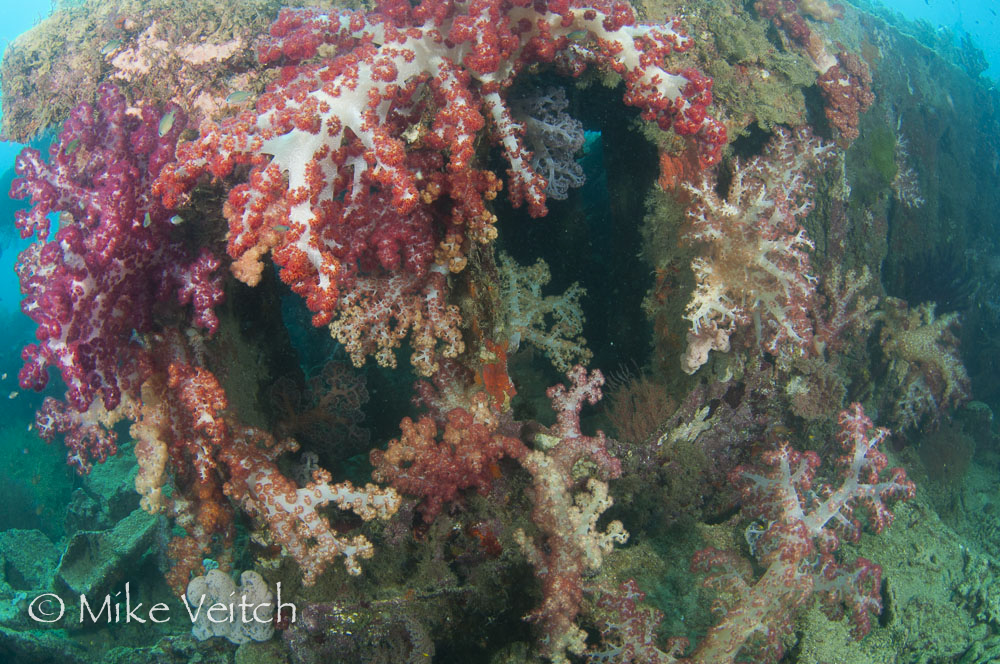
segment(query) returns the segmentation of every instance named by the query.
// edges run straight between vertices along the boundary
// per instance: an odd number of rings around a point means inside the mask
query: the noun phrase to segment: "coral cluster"
[[[525,138],[532,152],[531,167],[534,172],[542,176],[546,182],[545,197],[555,200],[565,200],[568,196],[568,189],[582,186],[586,180],[582,165],[575,160],[576,153],[584,147],[585,137],[582,123],[564,112],[569,104],[563,88],[547,88],[532,95],[515,99],[512,105],[515,119],[523,124],[525,129]]]
[[[363,408],[370,398],[364,379],[353,372],[349,363],[329,361],[310,375],[301,389],[290,376],[282,376],[267,389],[276,424],[275,433],[280,437],[291,437],[308,446],[314,452],[333,456],[335,451],[356,451],[367,448],[370,440],[369,432],[360,424],[365,416]]]
[[[794,135],[780,130],[764,153],[747,164],[738,164],[725,199],[717,193],[717,183],[705,175],[697,185],[686,185],[694,201],[688,213],[692,228],[691,238],[704,247],[704,254],[692,263],[697,285],[684,317],[691,323],[686,353],[680,362],[684,371],[691,374],[707,361],[709,351],[729,351],[732,332],[752,325],[757,345],[772,353],[806,352],[812,346],[813,326],[809,316],[816,294],[808,251],[814,246],[800,223],[812,208],[810,174],[826,165],[833,151],[803,130]]]
[[[279,578],[303,605],[299,621],[204,621],[193,625],[196,639],[269,640],[275,631],[292,661],[426,661],[441,634],[486,618],[497,625],[467,652],[481,652],[493,635],[519,633],[530,651],[517,661],[688,662],[778,661],[800,616],[819,598],[829,614],[850,614],[854,637],[864,636],[881,607],[881,567],[838,555],[840,539],[881,532],[893,520],[889,505],[913,497],[914,487],[900,468],[887,471],[886,438],[853,400],[891,412],[901,429],[940,419],[971,395],[950,314],[881,296],[882,255],[861,246],[885,228],[851,195],[846,150],[873,99],[866,61],[840,45],[832,56],[820,24],[839,22],[847,10],[822,0],[763,0],[729,8],[762,42],[779,35],[793,47],[767,61],[793,62],[802,88],[818,82],[829,124],[747,128],[724,157],[727,134],[705,70],[729,83],[793,76],[687,35],[676,18],[642,20],[621,0],[378,0],[367,9],[274,7],[266,34],[242,25],[194,37],[163,17],[123,10],[95,102],[69,111],[47,158],[28,148],[18,158],[11,195],[29,205],[16,214],[23,238],[32,238],[17,264],[24,313],[37,325],[36,340],[22,351],[21,387],[41,392],[57,372],[64,398],[45,395],[33,426],[45,441],[63,436],[70,465],[84,475],[122,449],[134,450],[135,513],[157,524],[165,585],[193,605],[252,595],[254,603],[274,602],[266,586]],[[628,579],[652,540],[698,521],[698,552],[684,578],[704,574],[715,597],[713,627],[705,613],[693,613],[690,633],[658,641],[657,624],[665,615]],[[583,183],[582,147],[599,125],[605,192],[569,197]],[[628,310],[645,284],[654,283],[652,341],[670,366],[640,365],[651,339],[640,312]],[[580,103],[587,85],[609,84],[594,100],[621,102],[631,115]],[[647,210],[653,227],[641,249],[626,224]],[[593,361],[621,376],[604,413],[604,376]],[[691,19],[701,29],[725,24],[714,7]],[[397,351],[409,352],[412,373],[397,367]],[[711,351],[732,353],[701,372]]]
[[[214,637],[222,637],[237,644],[253,641],[268,641],[273,635],[274,597],[265,580],[256,572],[247,570],[241,574],[239,587],[227,574],[216,569],[208,571],[205,575],[193,578],[188,585],[185,595],[195,617],[192,627],[193,636],[201,641]],[[222,614],[228,613],[228,607],[235,604],[232,619],[219,620],[219,609],[210,615],[211,607],[221,605],[227,608]]]
[[[874,95],[871,89],[871,76],[866,63],[855,54],[842,51],[837,56],[837,64],[825,70],[820,76],[817,83],[826,101],[825,113],[830,124],[837,129],[842,140],[849,144],[859,136],[858,126],[861,113],[868,109],[874,101]]]
[[[38,324],[37,343],[24,348],[20,384],[25,388],[40,390],[47,384],[47,367],[57,367],[67,388],[66,399],[78,412],[87,411],[98,396],[108,410],[115,408],[121,400],[122,368],[143,352],[133,335],[150,332],[154,327],[154,308],[161,302],[172,301],[179,305],[192,305],[192,322],[212,332],[219,325],[212,308],[222,299],[221,280],[215,273],[220,261],[206,248],[189,249],[174,230],[181,221],[149,191],[153,181],[172,158],[182,122],[161,132],[161,117],[181,114],[181,109],[145,107],[140,114],[130,114],[123,96],[112,85],[104,85],[97,108],[82,103],[65,123],[58,142],[52,146],[48,163],[31,147],[18,156],[11,197],[31,199],[31,208],[17,212],[16,223],[23,237],[38,239],[20,255],[16,268],[24,297],[21,309]],[[51,217],[58,219],[58,231],[50,238]]]
[[[550,282],[551,274],[547,264],[541,258],[531,267],[518,266],[509,255],[501,253],[498,260],[498,268],[503,306],[501,329],[498,337],[507,340],[509,351],[516,351],[523,341],[545,354],[559,371],[564,372],[576,363],[587,363],[592,356],[582,335],[585,320],[579,300],[587,293],[575,282],[561,295],[542,296],[542,288]]]
[[[868,66],[857,54],[842,50],[831,56],[826,39],[808,23],[806,16],[822,22],[830,23],[843,17],[843,7],[839,4],[830,6],[825,0],[758,0],[755,4],[757,11],[763,16],[771,19],[787,38],[805,51],[812,66],[818,74],[817,84],[826,104],[824,110],[828,121],[837,131],[841,144],[848,145],[858,137],[860,114],[869,108],[875,100],[871,89],[872,81]]]
[[[498,470],[496,463],[503,457],[520,458],[527,452],[520,440],[498,433],[499,419],[486,393],[478,392],[473,397],[469,409],[455,408],[445,414],[446,424],[439,443],[436,439],[437,428],[433,418],[425,415],[415,422],[405,417],[401,424],[402,436],[390,441],[386,450],[372,450],[373,479],[388,484],[405,494],[422,498],[420,509],[426,521],[433,521],[445,503],[455,501],[461,490],[474,487],[482,494],[487,493]]]
[[[732,662],[749,641],[754,640],[762,661],[775,661],[781,658],[783,637],[791,629],[794,612],[818,594],[830,615],[842,615],[845,609],[850,613],[853,635],[859,639],[871,629],[871,618],[881,611],[881,568],[860,557],[851,568],[838,563],[834,555],[839,545],[838,535],[856,542],[862,526],[858,514],[865,514],[870,529],[879,533],[893,521],[888,501],[913,498],[916,488],[899,467],[883,475],[888,459],[879,447],[889,434],[886,429],[875,429],[858,403],[840,413],[838,440],[845,454],[837,460],[841,484],[812,486],[821,459],[813,452],[799,453],[785,444],[762,454],[763,468],[744,468],[734,471],[732,479],[740,485],[748,516],[762,521],[765,526],[748,537],[753,555],[766,570],[757,581],[747,577],[748,568],[730,554],[709,548],[696,555],[693,566],[713,572],[707,581],[730,599],[724,617],[698,646],[694,662]]]
[[[532,215],[543,215],[548,175],[558,196],[558,165],[528,152],[525,139],[555,150],[552,132],[541,131],[539,122],[562,124],[559,99],[518,124],[505,96],[515,77],[531,64],[548,63],[576,76],[591,65],[625,79],[625,101],[661,127],[692,138],[703,164],[717,162],[726,132],[707,112],[712,81],[693,69],[667,70],[669,58],[693,45],[676,22],[640,24],[627,4],[575,7],[562,3],[509,6],[498,1],[453,5],[430,0],[416,6],[386,0],[372,12],[283,10],[257,49],[260,64],[274,69],[275,79],[251,110],[219,122],[203,121],[197,139],[177,144],[188,118],[178,106],[129,108],[124,94],[106,82],[95,109],[84,103],[72,112],[46,162],[32,149],[20,156],[12,195],[32,201],[16,222],[23,235],[39,239],[18,260],[26,313],[38,323],[38,344],[26,347],[20,379],[24,388],[43,389],[49,367],[58,367],[67,387],[66,403],[48,400],[36,422],[43,438],[65,434],[72,464],[85,472],[117,451],[114,422],[129,418],[139,466],[136,485],[146,511],[167,513],[179,528],[167,546],[170,585],[181,590],[210,555],[229,567],[236,506],[266,529],[257,536],[297,562],[307,586],[338,556],[355,576],[374,547],[364,535],[343,535],[321,508],[333,503],[365,520],[390,517],[400,505],[395,490],[339,482],[312,461],[301,485],[280,472],[278,458],[301,444],[243,424],[214,370],[209,338],[218,331],[224,260],[235,278],[252,287],[265,280],[264,257],[270,254],[284,281],[304,299],[316,325],[327,325],[357,365],[372,353],[383,366],[395,365],[394,350],[408,336],[417,372],[430,376],[464,351],[459,308],[450,302],[449,274],[463,270],[472,251],[497,235],[487,205],[502,187],[496,174],[476,167],[475,145],[483,135],[495,139],[509,162],[507,189],[515,205],[526,203]],[[577,368],[572,393],[552,392],[561,420],[555,450],[526,452],[520,440],[497,434],[498,416],[484,394],[438,415],[448,421],[439,445],[426,418],[404,432],[398,446],[375,456],[378,477],[424,497],[426,519],[468,486],[486,489],[500,455],[519,457],[535,479],[536,513],[546,544],[540,548],[521,536],[549,590],[535,617],[553,655],[583,649],[573,621],[579,609],[582,574],[599,566],[599,551],[624,538],[620,525],[577,541],[610,503],[603,481],[619,473],[601,438],[583,437],[575,420],[584,399],[596,402],[602,377]],[[541,346],[557,339],[552,358],[561,368],[589,356],[582,341],[577,289],[557,302],[537,295],[513,309],[495,354],[522,336]],[[131,42],[111,47],[114,80],[127,83],[149,74],[159,60],[180,57],[181,69],[224,66],[243,38],[220,44],[176,45],[154,21]],[[228,258],[198,244],[218,234],[198,212],[205,187],[227,187]],[[573,464],[584,455],[605,465],[574,504]],[[501,361],[486,384],[495,388],[505,372]],[[48,224],[54,216],[61,227],[50,241]],[[553,556],[559,570],[545,571],[545,557]],[[557,319],[553,330],[544,330],[547,314]],[[577,598],[563,606],[566,590]]]
[[[705,583],[721,595],[715,611],[723,616],[687,658],[679,656],[688,643],[678,638],[668,642],[668,652],[660,651],[647,637],[657,616],[636,611],[633,598],[637,595],[635,585],[623,587],[627,598],[618,602],[602,601],[617,614],[602,631],[606,640],[602,654],[621,649],[622,636],[633,652],[643,652],[643,661],[697,664],[728,664],[748,655],[758,662],[778,662],[784,651],[783,641],[791,630],[796,614],[818,597],[829,616],[850,615],[853,636],[860,640],[871,628],[871,618],[881,612],[881,567],[861,557],[851,566],[842,565],[835,556],[841,536],[856,542],[863,524],[857,515],[864,513],[868,527],[879,533],[893,521],[888,505],[891,500],[907,500],[913,497],[916,489],[900,467],[885,473],[887,458],[879,448],[889,434],[886,429],[875,429],[858,403],[839,414],[839,432],[837,438],[845,454],[836,461],[841,483],[813,485],[821,460],[814,452],[800,453],[784,443],[761,454],[762,467],[739,467],[730,476],[741,489],[744,509],[749,519],[756,519],[746,531],[750,552],[765,572],[755,579],[752,567],[734,552],[708,548],[697,553],[691,567],[709,573]],[[595,653],[594,661],[608,661]]]
[[[630,579],[620,586],[615,593],[603,593],[597,603],[600,609],[607,613],[607,617],[600,623],[601,641],[599,646],[587,652],[588,662],[642,662],[650,664],[670,664],[676,661],[688,644],[686,639],[673,639],[669,642],[667,651],[661,651],[657,644],[656,630],[663,616],[662,612],[640,606],[646,595],[639,588],[634,580]]]
[[[180,146],[177,160],[159,178],[153,190],[170,206],[182,204],[202,174],[224,179],[240,164],[251,166],[249,181],[232,189],[226,207],[234,275],[251,286],[260,280],[262,256],[271,253],[285,283],[305,299],[316,326],[333,323],[333,334],[350,348],[356,362],[373,351],[382,364],[392,364],[392,351],[412,327],[415,367],[426,376],[437,370],[434,353],[453,358],[464,350],[456,329],[456,312],[443,303],[445,274],[463,269],[470,244],[490,242],[497,234],[484,203],[495,196],[500,183],[491,172],[473,168],[474,144],[488,119],[509,163],[507,189],[515,206],[526,202],[533,216],[545,214],[545,178],[533,170],[520,126],[512,117],[504,92],[523,68],[535,62],[553,62],[577,76],[591,64],[624,76],[627,102],[664,128],[696,137],[705,164],[717,162],[726,131],[704,108],[711,102],[710,80],[691,69],[676,74],[661,68],[666,57],[691,45],[676,23],[660,26],[638,24],[629,6],[574,8],[564,4],[504,7],[501,2],[473,2],[456,10],[432,0],[414,7],[388,1],[370,14],[284,9],[258,50],[262,64],[283,63],[280,79],[259,99],[256,112],[246,112],[219,125],[204,123],[199,140]]]
[[[935,314],[935,302],[926,302],[914,308],[908,307],[904,301],[888,297],[884,309],[884,323],[880,336],[882,347],[890,360],[890,372],[896,376],[901,389],[894,408],[896,420],[901,429],[918,426],[926,415],[935,420],[944,411],[968,399],[970,388],[968,374],[958,354],[958,341],[951,329],[959,322],[957,314],[951,313],[940,316]]]
[[[237,110],[256,97],[265,84],[266,73],[257,67],[252,43],[271,21],[272,0],[250,0],[235,5],[223,0],[204,0],[180,4],[167,0],[117,0],[113,2],[90,1],[61,5],[59,10],[42,19],[36,28],[16,38],[0,64],[6,111],[2,119],[2,132],[6,139],[26,142],[62,120],[81,101],[96,105],[102,82],[111,82],[125,89],[131,103],[147,100],[176,104],[185,110],[187,125],[195,129],[204,118],[220,118]]]
[[[574,621],[581,609],[584,577],[597,571],[604,557],[616,543],[623,543],[629,538],[620,521],[611,521],[603,531],[598,527],[598,519],[614,503],[608,492],[607,481],[621,474],[621,463],[608,452],[606,435],[599,431],[596,436],[586,436],[581,432],[579,418],[584,402],[594,404],[602,398],[603,375],[596,370],[588,374],[579,364],[567,373],[571,386],[559,384],[549,389],[547,393],[557,414],[557,423],[553,430],[535,435],[535,447],[520,460],[532,478],[533,519],[540,532],[537,538],[519,530],[515,535],[543,586],[543,601],[527,618],[540,627],[543,654],[556,663],[569,662],[566,653],[581,654],[585,648],[585,634]],[[589,463],[593,470],[584,487],[580,489],[581,480],[574,475],[574,468],[581,462]]]

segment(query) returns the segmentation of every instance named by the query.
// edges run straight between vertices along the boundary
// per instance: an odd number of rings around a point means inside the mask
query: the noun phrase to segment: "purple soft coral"
[[[25,363],[19,375],[22,388],[40,390],[48,383],[47,367],[58,367],[67,386],[66,399],[77,411],[85,412],[99,395],[108,410],[120,403],[119,368],[133,344],[132,333],[152,330],[153,304],[172,298],[194,305],[194,321],[212,331],[219,325],[212,309],[223,297],[218,276],[213,275],[219,261],[205,250],[195,256],[176,239],[175,216],[149,193],[151,183],[165,163],[172,159],[177,138],[184,124],[182,110],[172,106],[162,114],[148,107],[134,113],[115,86],[103,85],[96,109],[84,103],[72,111],[46,164],[37,150],[26,148],[16,160],[17,177],[10,190],[11,198],[31,198],[32,206],[17,213],[16,223],[25,239],[35,234],[38,240],[21,253],[16,267],[23,295],[22,310],[38,324],[37,341],[21,352]],[[56,219],[60,228],[50,242],[49,225]]]
[[[563,88],[549,87],[533,95],[520,98],[512,104],[518,120],[525,125],[526,139],[533,152],[531,166],[534,171],[545,178],[547,184],[545,192],[549,199],[564,200],[568,197],[568,189],[582,186],[586,180],[582,166],[575,161],[575,154],[583,148],[585,137],[582,123],[565,112],[569,104]]]

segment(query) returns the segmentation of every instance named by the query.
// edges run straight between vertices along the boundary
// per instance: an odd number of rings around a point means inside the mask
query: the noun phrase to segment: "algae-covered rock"
[[[127,569],[145,553],[153,540],[158,518],[140,510],[136,510],[110,530],[77,532],[70,540],[59,562],[57,573],[58,580],[75,593],[97,596],[123,577]]]
[[[215,639],[205,642],[198,642],[189,634],[162,637],[154,646],[133,648],[125,647],[117,647],[112,649],[100,660],[101,664],[233,664],[232,644],[222,639]]]
[[[0,626],[0,661],[4,662],[31,663],[88,664],[92,661],[84,648],[68,638],[62,630],[17,630]]]
[[[13,40],[3,56],[1,79],[4,99],[3,136],[21,142],[64,120],[70,109],[82,101],[95,102],[99,83],[109,80],[124,89],[131,99],[174,101],[185,108],[194,126],[205,117],[223,115],[234,109],[223,101],[231,92],[259,93],[263,86],[252,43],[255,36],[261,34],[277,13],[278,5],[274,0],[257,0],[235,3],[218,0],[202,0],[179,3],[168,0],[88,0],[76,3],[67,3],[30,30]]]
[[[59,556],[58,549],[45,534],[37,530],[23,530],[11,529],[0,533],[0,557],[3,578],[10,587],[16,590],[28,591],[47,587]]]
[[[235,654],[235,664],[288,664],[288,651],[282,641],[271,641],[263,643],[250,642],[240,645]]]

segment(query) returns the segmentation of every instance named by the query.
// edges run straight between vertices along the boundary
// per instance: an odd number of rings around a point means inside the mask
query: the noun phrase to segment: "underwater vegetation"
[[[878,12],[817,0],[693,3],[593,0],[377,0],[371,3],[88,0],[65,4],[7,48],[1,67],[4,138],[28,142],[9,178],[4,250],[16,253],[17,293],[5,304],[0,507],[0,660],[16,662],[440,662],[665,663],[990,662],[1000,657],[997,405],[1000,299],[997,295],[1000,101],[969,45],[942,55]]]

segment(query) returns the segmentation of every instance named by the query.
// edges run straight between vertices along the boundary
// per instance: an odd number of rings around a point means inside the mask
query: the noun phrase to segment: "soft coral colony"
[[[180,594],[209,557],[230,568],[240,511],[265,531],[264,539],[297,563],[304,585],[314,585],[337,557],[352,576],[362,574],[361,560],[378,555],[369,531],[348,534],[329,504],[364,521],[392,519],[407,497],[419,500],[415,529],[432,522],[468,488],[486,494],[505,480],[501,461],[522,475],[533,525],[507,534],[536,572],[541,598],[526,619],[535,626],[539,654],[559,663],[574,655],[610,661],[685,661],[680,640],[658,650],[633,584],[625,586],[623,603],[595,602],[610,617],[600,639],[582,629],[591,579],[613,547],[629,538],[622,523],[601,518],[612,504],[608,484],[624,472],[605,433],[583,434],[579,414],[602,398],[603,375],[581,366],[592,357],[582,338],[581,289],[574,284],[562,297],[539,294],[550,276],[544,262],[527,269],[491,252],[504,223],[495,216],[500,191],[535,218],[547,214],[546,187],[509,94],[521,80],[546,70],[571,79],[592,72],[620,78],[624,104],[673,138],[674,150],[701,173],[688,181],[690,242],[703,252],[692,264],[697,284],[685,317],[692,327],[681,366],[693,374],[716,352],[748,339],[783,363],[823,357],[852,328],[870,325],[868,309],[853,288],[819,295],[809,259],[812,243],[800,222],[812,209],[810,177],[830,164],[835,150],[803,129],[779,130],[763,154],[736,167],[726,200],[714,173],[728,139],[724,125],[710,113],[713,82],[685,58],[694,43],[679,19],[644,24],[624,2],[384,0],[372,12],[284,8],[256,47],[259,65],[273,76],[253,108],[191,127],[183,108],[153,99],[131,100],[110,82],[100,85],[98,102],[73,109],[47,159],[29,148],[18,159],[12,196],[32,200],[16,219],[23,236],[36,238],[17,263],[25,313],[38,325],[37,342],[23,349],[22,387],[42,390],[53,367],[67,386],[63,401],[48,397],[37,415],[37,431],[48,440],[63,435],[71,464],[83,474],[118,451],[117,421],[128,420],[140,469],[134,482],[147,512],[165,512],[178,527],[167,546],[170,585]],[[857,537],[859,507],[877,532],[891,521],[888,500],[913,496],[913,486],[898,468],[886,477],[883,438],[856,403],[840,415],[841,483],[812,489],[820,458],[783,444],[760,455],[764,470],[748,465],[731,468],[749,516],[764,524],[750,549],[766,572],[757,580],[736,554],[706,549],[694,562],[730,600],[722,620],[688,656],[695,662],[731,661],[744,649],[775,660],[797,609],[819,594],[834,612],[848,609],[861,636],[880,606],[878,565],[862,559],[853,568],[836,561],[837,533]],[[283,281],[360,368],[370,355],[382,367],[396,367],[396,352],[408,345],[424,413],[402,421],[400,437],[371,453],[374,483],[357,486],[313,465],[303,478],[290,478],[286,456],[301,444],[242,421],[224,386],[234,370],[218,359],[219,308],[236,281],[255,288],[269,277],[269,259]],[[515,420],[509,401],[515,393],[507,362],[522,337],[550,357],[567,378],[546,393],[558,420],[551,428]],[[212,223],[228,223],[225,244],[209,241]],[[475,531],[481,542],[494,537],[485,525]]]

